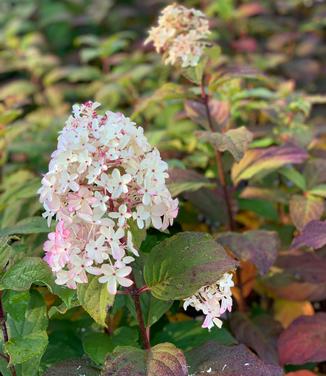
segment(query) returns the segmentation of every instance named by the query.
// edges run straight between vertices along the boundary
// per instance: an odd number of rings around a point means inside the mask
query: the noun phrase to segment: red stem
[[[221,152],[218,149],[214,148],[218,174],[219,180],[223,190],[223,193],[227,208],[229,228],[231,231],[235,230],[235,224],[233,216],[232,209],[231,198],[230,198],[226,181]],[[209,105],[209,97],[205,91],[204,82],[204,77],[201,86],[201,94],[204,104],[207,118],[209,126],[211,131],[214,131],[214,128],[211,116]]]
[[[228,216],[228,226],[231,231],[233,231],[237,228],[233,216],[232,205],[227,186],[221,152],[214,147],[217,170],[219,181],[222,187],[223,191],[224,199],[226,203]],[[205,77],[204,75],[201,84],[201,96],[205,107],[208,124],[211,131],[214,131],[213,121],[212,120],[209,105],[209,97],[205,89]],[[243,290],[243,286],[241,272],[239,267],[236,272],[238,284],[239,294],[239,311],[246,311],[246,304]]]
[[[142,290],[137,288],[135,279],[133,274],[132,272],[130,276],[134,283],[128,290],[134,302],[136,314],[137,319],[140,330],[141,335],[144,347],[146,350],[150,350],[151,348],[149,337],[150,333],[149,332],[149,328],[146,328],[143,317],[140,300],[140,294],[139,290]]]

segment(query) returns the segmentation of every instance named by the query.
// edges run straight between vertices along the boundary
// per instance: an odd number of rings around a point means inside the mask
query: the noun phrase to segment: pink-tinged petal
[[[214,324],[211,316],[209,315],[207,315],[202,325],[202,328],[207,328],[209,331],[213,326],[214,328]]]
[[[112,256],[113,256],[115,260],[120,260],[125,254],[125,252],[123,248],[118,246],[113,246],[112,249]]]

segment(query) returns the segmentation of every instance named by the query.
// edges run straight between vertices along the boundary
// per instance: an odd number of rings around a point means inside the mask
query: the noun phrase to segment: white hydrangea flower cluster
[[[205,286],[199,289],[197,293],[189,298],[185,299],[183,307],[186,310],[188,306],[192,306],[198,311],[202,311],[206,316],[204,321],[202,327],[210,330],[215,324],[218,328],[222,328],[222,322],[219,318],[223,313],[227,311],[231,312],[232,306],[232,294],[231,289],[234,285],[231,273],[225,273],[217,282],[210,286]]]
[[[195,9],[189,9],[175,3],[164,8],[158,20],[158,26],[150,28],[149,35],[144,44],[153,42],[155,48],[158,53],[163,52],[163,57],[165,64],[169,64],[173,65],[180,64],[184,68],[197,65],[207,44],[207,38],[210,33],[209,28],[209,22],[204,13]]]
[[[129,287],[133,283],[130,277],[132,270],[130,265],[138,254],[133,244],[129,223],[133,219],[140,230],[152,226],[162,231],[172,224],[178,212],[178,199],[173,200],[165,184],[168,166],[161,158],[158,150],[150,146],[141,127],[136,127],[132,121],[120,113],[106,112],[103,116],[96,113],[99,103],[88,102],[82,105],[74,105],[73,110],[58,138],[57,150],[52,154],[48,171],[42,180],[42,186],[39,190],[40,199],[45,209],[43,216],[48,218],[49,225],[54,215],[58,221],[55,232],[50,233],[44,245],[45,259],[55,274],[57,284],[75,288],[80,283],[86,283],[88,279],[87,274],[98,275],[100,283],[106,283],[110,293],[115,294],[119,285]]]

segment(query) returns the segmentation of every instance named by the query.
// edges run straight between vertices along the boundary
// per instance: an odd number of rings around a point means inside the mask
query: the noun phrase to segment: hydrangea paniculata
[[[185,310],[190,306],[194,307],[198,311],[202,311],[206,316],[204,321],[202,327],[210,329],[215,325],[220,329],[222,325],[220,318],[223,313],[227,311],[231,311],[232,305],[232,294],[231,289],[234,285],[231,273],[225,273],[218,281],[210,286],[205,286],[199,289],[196,294],[186,299],[183,306]]]
[[[98,103],[88,102],[82,105],[74,105],[73,110],[58,138],[57,150],[52,154],[48,172],[44,175],[39,193],[41,201],[45,209],[43,216],[47,218],[49,225],[54,216],[57,222],[55,232],[50,233],[44,245],[45,259],[56,276],[56,284],[76,288],[78,283],[87,283],[89,274],[99,276],[99,283],[106,283],[110,293],[115,294],[119,285],[129,287],[133,283],[130,277],[131,265],[138,253],[133,244],[129,221],[134,221],[140,230],[152,226],[162,231],[172,224],[178,212],[178,200],[172,198],[165,184],[168,166],[161,158],[158,150],[149,144],[141,127],[137,127],[131,120],[120,113],[107,112],[100,116],[96,111]]]
[[[158,25],[149,29],[149,36],[144,43],[153,42],[155,48],[158,53],[163,53],[163,57],[165,64],[169,64],[174,65],[178,64],[185,68],[197,65],[207,44],[207,38],[210,33],[208,20],[204,14],[200,11],[195,9],[189,9],[183,6],[175,3],[164,8],[158,20]]]

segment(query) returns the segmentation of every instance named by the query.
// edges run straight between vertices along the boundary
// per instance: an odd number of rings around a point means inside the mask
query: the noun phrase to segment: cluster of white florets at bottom
[[[172,198],[165,184],[168,166],[161,158],[158,150],[149,144],[141,127],[136,127],[133,122],[122,114],[108,111],[102,116],[95,111],[99,103],[88,102],[82,105],[74,105],[73,110],[58,138],[57,150],[53,153],[49,166],[49,170],[42,179],[42,186],[39,190],[40,200],[45,209],[44,217],[48,217],[48,224],[54,216],[58,223],[55,232],[50,233],[44,245],[45,259],[56,276],[56,284],[76,288],[78,283],[88,283],[88,274],[98,276],[99,283],[106,283],[110,293],[115,294],[119,285],[129,287],[133,283],[130,277],[132,270],[131,264],[138,253],[134,246],[130,227],[132,220],[140,230],[152,226],[157,229],[164,230],[172,223],[178,212],[178,200]]]
[[[219,328],[223,327],[220,318],[223,313],[232,309],[232,294],[231,289],[234,285],[231,273],[225,273],[217,282],[209,286],[205,286],[199,289],[196,294],[186,299],[183,306],[185,310],[190,306],[194,307],[198,311],[202,311],[206,317],[201,327],[211,329],[215,325]]]

